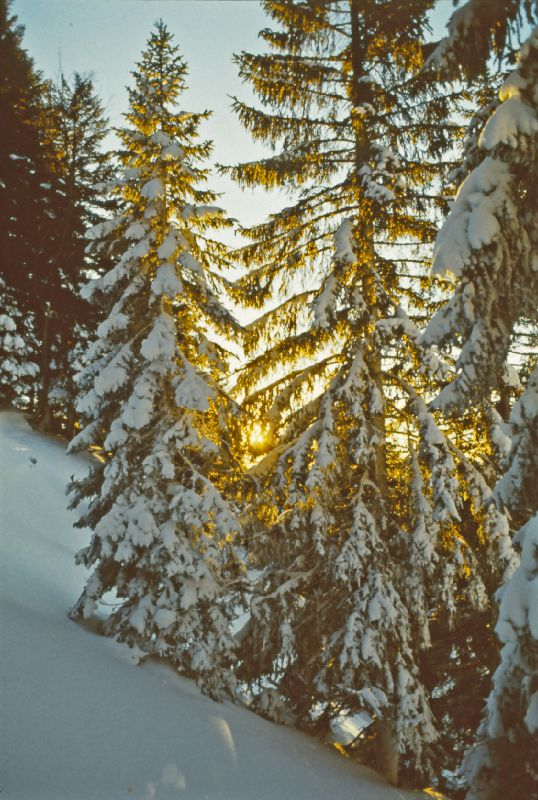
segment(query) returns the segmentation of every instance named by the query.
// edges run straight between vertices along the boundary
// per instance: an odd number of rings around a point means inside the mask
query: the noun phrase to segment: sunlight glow
[[[248,439],[250,448],[252,452],[259,453],[265,452],[270,448],[271,438],[270,426],[267,424],[263,424],[256,422],[250,427]]]

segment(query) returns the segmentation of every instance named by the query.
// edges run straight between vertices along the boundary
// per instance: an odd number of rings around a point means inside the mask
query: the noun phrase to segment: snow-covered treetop
[[[120,237],[128,244],[113,270],[102,279],[92,283],[85,292],[89,298],[96,291],[108,292],[113,284],[125,278],[133,263],[141,259],[145,261],[152,277],[152,291],[171,300],[181,298],[182,314],[178,319],[178,325],[200,315],[206,327],[217,331],[223,336],[237,335],[239,327],[220,299],[228,284],[221,273],[230,266],[226,247],[213,237],[214,231],[231,226],[232,222],[215,203],[218,195],[204,186],[208,173],[203,163],[211,151],[212,143],[200,139],[198,130],[200,123],[210,112],[194,113],[177,110],[177,102],[185,86],[187,67],[164,24],[159,21],[153,31],[138,67],[133,73],[135,85],[130,91],[130,109],[126,116],[129,126],[118,131],[124,147],[122,154],[123,173],[114,190],[124,204],[125,213],[88,231],[89,248],[100,248],[107,239]],[[196,349],[206,354],[206,365],[213,361],[222,368],[225,351],[221,348],[208,348],[201,338]],[[195,326],[203,337],[203,324]]]

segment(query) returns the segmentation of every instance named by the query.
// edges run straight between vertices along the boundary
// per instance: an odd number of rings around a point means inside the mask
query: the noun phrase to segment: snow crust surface
[[[174,673],[166,664],[149,661],[134,667],[140,654],[68,621],[66,614],[81,592],[87,570],[74,565],[74,553],[87,543],[89,533],[71,528],[75,515],[66,511],[65,486],[70,474],[86,471],[89,459],[66,455],[62,441],[33,432],[18,412],[0,412],[0,715],[0,789],[8,800],[287,800],[419,800],[422,794],[391,788],[370,770],[345,760],[329,748],[294,731],[275,725],[229,703],[218,704],[201,695],[193,682]]]

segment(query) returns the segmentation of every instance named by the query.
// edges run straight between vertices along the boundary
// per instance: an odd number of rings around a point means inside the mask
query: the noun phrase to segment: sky
[[[247,101],[255,100],[249,86],[240,81],[232,55],[241,51],[259,52],[265,45],[258,37],[259,31],[270,24],[258,0],[13,0],[11,10],[25,27],[24,46],[46,78],[56,78],[61,70],[67,77],[75,71],[85,74],[93,73],[96,90],[103,102],[112,125],[122,125],[121,115],[127,108],[126,86],[132,83],[130,73],[144,48],[154,22],[161,17],[174,35],[181,52],[189,65],[189,89],[183,107],[193,111],[210,109],[215,113],[200,132],[214,141],[214,159],[216,163],[231,164],[254,159],[264,154],[262,145],[253,142],[231,110],[231,94]],[[270,213],[289,204],[289,199],[280,192],[268,193],[260,189],[242,191],[228,178],[214,174],[209,182],[210,188],[223,193],[220,204],[245,226],[260,222]],[[442,0],[436,13],[436,33],[441,36],[444,23],[453,8],[450,0]]]
[[[24,46],[46,78],[55,78],[61,69],[67,77],[75,71],[94,74],[95,87],[104,104],[112,125],[122,125],[121,115],[127,108],[126,85],[132,85],[130,73],[144,48],[154,22],[161,18],[166,23],[189,66],[188,90],[183,106],[192,111],[213,110],[213,116],[200,131],[214,142],[214,160],[219,163],[232,164],[257,158],[264,153],[261,145],[253,143],[231,110],[230,94],[252,101],[254,97],[248,86],[239,80],[232,55],[243,50],[260,51],[258,32],[267,25],[267,18],[257,0],[13,0],[12,11],[25,27]],[[228,178],[214,175],[210,182],[211,188],[224,193],[221,203],[229,214],[246,224],[262,221],[267,214],[288,202],[276,193],[269,194],[261,190],[243,192]]]

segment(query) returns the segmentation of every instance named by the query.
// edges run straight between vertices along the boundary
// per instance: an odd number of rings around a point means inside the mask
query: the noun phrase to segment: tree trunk
[[[51,422],[51,416],[49,400],[50,382],[50,366],[51,358],[50,335],[50,323],[51,315],[50,304],[47,303],[44,310],[42,333],[42,339],[40,365],[40,373],[41,383],[38,395],[37,408],[37,429],[44,431],[50,430]]]
[[[377,738],[376,765],[379,772],[394,786],[398,786],[399,766],[399,755],[396,745],[396,739],[392,724],[388,721],[382,720],[378,720],[377,725]]]
[[[364,334],[369,340],[369,348],[365,358],[372,381],[379,394],[380,406],[378,410],[371,413],[371,421],[376,433],[375,463],[371,465],[373,483],[377,489],[377,514],[380,522],[384,519],[387,493],[386,440],[386,426],[384,402],[384,385],[381,353],[376,349],[374,339],[375,325],[380,315],[378,292],[375,276],[374,224],[370,222],[367,229],[359,231],[360,241],[358,245],[364,259],[362,285],[364,301],[371,315],[371,322]],[[365,75],[363,60],[364,43],[360,28],[361,0],[350,0],[351,26],[351,57],[352,65],[351,116],[354,121],[354,109],[369,99],[366,95],[370,90],[367,82],[359,82]],[[377,724],[376,757],[377,770],[393,785],[398,785],[399,757],[392,717],[379,720]],[[354,127],[355,145],[355,163],[357,172],[368,156],[370,147],[367,134],[359,117]]]
[[[500,381],[499,386],[499,400],[496,406],[496,409],[502,418],[504,422],[508,422],[511,411],[511,400],[510,387],[505,384],[504,382]]]

